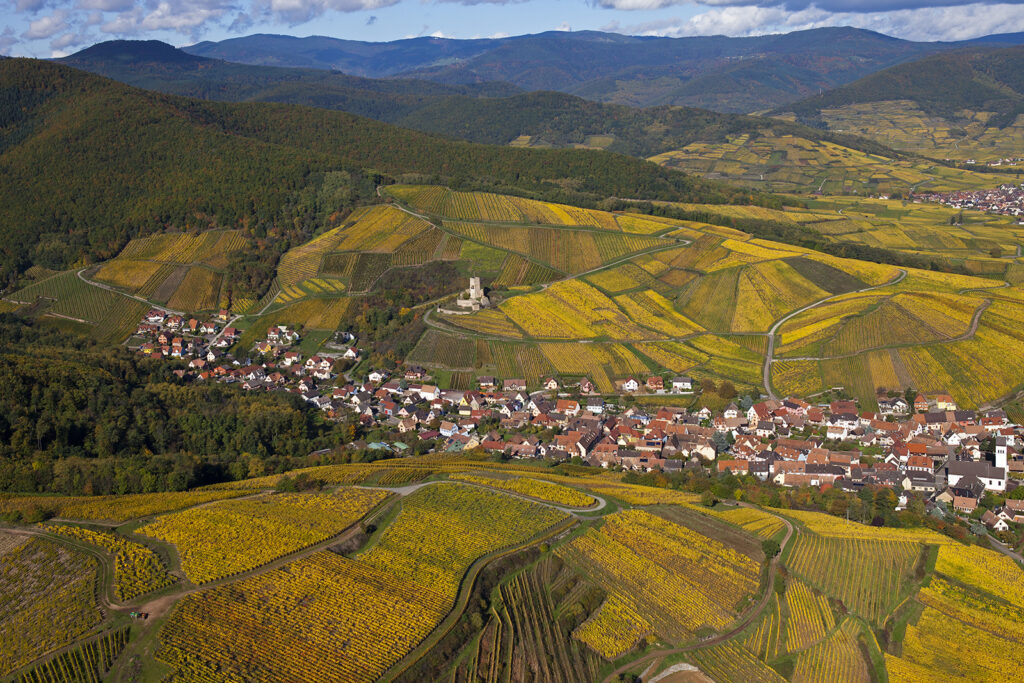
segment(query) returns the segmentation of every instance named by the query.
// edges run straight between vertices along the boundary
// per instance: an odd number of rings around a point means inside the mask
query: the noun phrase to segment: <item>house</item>
[[[1007,499],[999,513],[1000,517],[1010,522],[1019,523],[1024,523],[1024,500],[1014,499]]]
[[[502,388],[504,392],[525,391],[527,386],[525,379],[517,378],[512,379],[505,379],[502,384]]]
[[[973,477],[980,481],[986,490],[1006,491],[1006,468],[992,466],[988,462],[954,461],[948,464],[946,468],[946,475],[948,486],[955,488],[967,477]]]
[[[923,394],[917,394],[916,398],[915,398],[913,407],[915,412],[925,412],[928,410],[929,406],[928,402],[926,398]]]
[[[596,389],[594,384],[590,379],[585,378],[581,380],[579,387],[580,392],[584,394],[591,394],[596,393]]]
[[[640,383],[636,379],[632,378],[629,378],[622,383],[622,391],[629,393],[633,393],[638,391],[640,387]]]
[[[552,391],[557,391],[560,387],[558,381],[554,378],[546,378],[543,384],[545,390]]]
[[[358,360],[359,356],[359,352],[357,348],[353,347],[348,347],[341,357],[347,360]]]
[[[605,403],[602,397],[592,397],[587,399],[587,411],[592,414],[599,415],[603,413],[605,409]]]
[[[915,473],[908,473],[903,479],[901,484],[904,490],[920,492],[929,495],[935,492],[936,488],[935,476],[933,474]]]
[[[305,365],[306,372],[313,373],[317,372],[322,373],[326,372],[329,374],[332,367],[332,362],[330,358],[322,357],[318,355],[314,355],[306,360]]]
[[[749,460],[736,459],[734,460],[719,460],[717,464],[717,470],[719,473],[723,473],[728,470],[734,474],[747,474],[749,471]]]
[[[234,327],[226,327],[223,332],[222,338],[229,340],[234,340],[238,338],[241,334],[239,330]]]
[[[896,397],[891,399],[887,398],[878,398],[879,412],[884,415],[903,414],[908,413],[908,403],[901,397]]]
[[[380,383],[386,380],[389,374],[381,370],[372,370],[368,375],[368,380],[373,383]]]
[[[426,371],[422,367],[413,365],[405,368],[404,377],[407,380],[411,380],[418,381],[424,379],[427,375]]]
[[[441,393],[440,389],[433,385],[423,385],[419,387],[418,392],[419,397],[428,401],[432,401],[440,397]]]
[[[950,395],[946,394],[940,394],[935,397],[935,404],[938,411],[957,411],[957,405]]]
[[[691,392],[693,389],[693,383],[691,378],[686,376],[680,376],[672,379],[671,385],[672,387],[672,391],[676,393],[682,393]]]
[[[926,455],[911,455],[907,458],[906,469],[910,472],[917,471],[931,473],[933,470],[933,463],[931,458]]]
[[[647,392],[656,393],[664,392],[664,379],[660,376],[649,376],[646,381]]]
[[[990,510],[986,510],[984,514],[982,515],[981,520],[988,528],[994,531],[1009,531],[1009,526],[1005,519],[998,516]]]
[[[496,379],[492,376],[479,376],[477,382],[479,387],[483,390],[492,390],[496,388]]]
[[[954,496],[953,505],[954,510],[961,513],[968,514],[973,513],[977,506],[977,499],[969,497]]]
[[[559,413],[573,417],[579,415],[581,408],[580,404],[578,401],[570,399],[557,399],[555,409]]]

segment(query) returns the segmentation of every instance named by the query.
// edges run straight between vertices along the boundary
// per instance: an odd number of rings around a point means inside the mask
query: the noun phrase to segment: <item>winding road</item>
[[[984,299],[982,303],[975,312],[968,330],[963,334],[956,337],[936,340],[936,342],[949,343],[968,340],[976,334],[980,321],[981,316],[992,302]],[[865,348],[855,352],[831,356],[817,357],[788,357],[778,360],[783,361],[810,361],[842,359],[861,355],[868,352],[892,347],[882,347]]]
[[[843,296],[854,293],[862,293],[898,284],[907,276],[907,271],[899,268],[900,274],[891,281],[878,285],[841,294],[835,294],[812,303],[789,313],[776,321],[766,334],[768,338],[768,344],[763,371],[763,383],[770,399],[777,400],[777,396],[772,389],[770,378],[771,364],[775,361],[774,357],[775,339],[777,331],[785,322],[806,311],[822,306],[838,296]]]
[[[140,297],[126,293],[114,287],[97,282],[89,279],[84,276],[84,272],[93,266],[87,268],[83,268],[77,271],[77,275],[80,280],[87,284],[137,301],[145,304],[155,309],[163,311],[169,314],[182,315],[186,315],[185,312],[167,308],[167,307],[157,304]]]

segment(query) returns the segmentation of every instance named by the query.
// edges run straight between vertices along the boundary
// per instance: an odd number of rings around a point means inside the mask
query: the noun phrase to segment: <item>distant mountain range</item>
[[[885,68],[940,51],[976,44],[1024,44],[1024,33],[991,36],[961,43],[931,43],[907,41],[855,28],[822,28],[779,35],[739,38],[719,36],[676,38],[640,37],[590,31],[546,33],[498,39],[462,40],[419,38],[382,43],[372,43],[320,37],[299,38],[273,35],[256,35],[215,42],[203,42],[183,49],[190,54],[246,64],[336,70],[351,75],[375,78],[402,76],[458,86],[499,81],[527,90],[556,90],[598,101],[640,106],[687,105],[727,112],[748,112],[770,109],[843,85]]]
[[[760,132],[797,135],[813,140],[825,139],[876,154],[894,156],[898,153],[861,138],[836,135],[779,120],[674,106],[637,109],[622,105],[600,103],[563,93],[548,91],[523,93],[506,84],[449,85],[403,79],[368,79],[319,70],[245,65],[194,56],[157,41],[115,41],[99,44],[58,61],[144,89],[221,101],[278,102],[336,109],[422,131],[481,143],[505,145],[525,135],[533,146],[596,146],[612,151],[644,158],[696,142],[720,142],[732,135]]]

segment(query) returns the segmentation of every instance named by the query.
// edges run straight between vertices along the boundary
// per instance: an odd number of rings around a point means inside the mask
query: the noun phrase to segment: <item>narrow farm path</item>
[[[106,612],[145,612],[148,616],[147,620],[139,623],[145,628],[160,625],[164,616],[182,599],[186,596],[244,580],[253,576],[276,570],[286,565],[350,540],[361,530],[359,522],[318,543],[277,558],[258,567],[224,578],[198,585],[186,582],[177,584],[156,594],[146,595],[126,603],[118,603],[112,600],[114,580],[113,558],[109,553],[86,543],[60,535],[50,533],[40,528],[0,526],[6,532],[45,539],[71,547],[95,559],[98,566],[97,580],[99,585],[97,592],[98,607]],[[591,508],[568,508],[509,491],[498,491],[504,494],[523,499],[561,511],[569,516],[565,521],[546,531],[542,535],[520,545],[478,558],[468,572],[456,606],[428,639],[434,642],[448,631],[461,614],[470,595],[472,584],[479,572],[492,560],[559,535],[578,523],[580,513],[592,513],[602,509],[608,504],[604,498],[590,493],[599,502]],[[361,487],[388,491],[394,493],[367,516],[378,516],[398,503],[403,498],[426,486],[449,483],[446,479],[392,488],[382,487]],[[46,653],[27,666],[26,670],[37,663],[78,646],[84,641],[77,641],[69,645]],[[266,490],[231,500],[267,495]],[[205,507],[221,501],[211,501],[185,509]],[[491,488],[466,482],[458,483],[485,489]],[[428,649],[426,640],[414,653]],[[54,519],[50,521],[80,522],[84,520]],[[109,614],[105,618],[97,628],[101,628],[109,622]],[[124,523],[112,523],[102,525],[116,528]],[[407,665],[414,663],[419,657],[406,661]]]
[[[794,527],[786,518],[778,516],[785,524],[787,529],[786,534],[780,544],[779,553],[771,560],[764,594],[756,604],[727,631],[716,636],[683,647],[654,651],[621,666],[607,675],[602,683],[612,683],[619,675],[650,661],[715,646],[733,638],[746,628],[758,618],[767,606],[773,592],[774,582],[782,556],[795,531]],[[739,506],[760,509],[748,503],[739,502]]]
[[[171,309],[134,295],[128,294],[113,287],[89,279],[84,276],[84,272],[89,268],[82,268],[75,273],[81,281],[91,286],[96,287],[145,304],[155,309],[163,311],[167,313],[179,315],[185,315],[185,312]]]
[[[980,321],[981,316],[984,312],[991,304],[991,300],[984,300],[975,312],[968,330],[963,334],[956,337],[941,339],[931,342],[925,342],[925,344],[934,344],[938,343],[943,344],[968,340],[976,334]],[[903,345],[897,345],[866,348],[856,352],[832,356],[816,357],[788,357],[778,360],[783,361],[809,361],[842,359],[857,356],[872,351],[894,348],[899,348],[899,346],[909,346],[905,344]],[[914,346],[918,346],[922,344],[914,344]]]
[[[843,294],[837,294],[826,297],[789,313],[774,323],[767,333],[768,343],[765,361],[763,368],[763,383],[769,398],[774,399],[778,398],[771,386],[770,375],[771,366],[774,361],[774,352],[776,335],[779,328],[786,322],[797,315],[825,304],[829,302],[836,297],[853,293],[862,293],[898,284],[907,276],[907,271],[899,268],[899,276],[888,282]]]

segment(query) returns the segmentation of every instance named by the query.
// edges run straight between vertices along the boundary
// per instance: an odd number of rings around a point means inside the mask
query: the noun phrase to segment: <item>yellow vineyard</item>
[[[182,570],[193,583],[202,584],[259,567],[277,558],[330,538],[354,523],[387,497],[386,491],[363,489],[343,489],[335,494],[282,494],[235,501],[227,501],[162,517],[139,529],[138,533],[174,544],[180,554]]]

